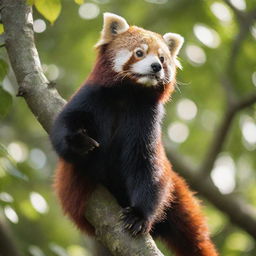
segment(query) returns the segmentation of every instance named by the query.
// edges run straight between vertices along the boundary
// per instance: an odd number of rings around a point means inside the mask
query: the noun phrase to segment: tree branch
[[[174,166],[174,170],[184,177],[189,183],[193,189],[197,191],[203,196],[210,202],[229,217],[230,221],[236,225],[241,228],[249,234],[256,240],[256,209],[246,203],[236,195],[224,195],[220,193],[209,177],[203,177],[197,170],[193,169],[188,166],[183,159],[170,150],[168,150],[168,157]]]
[[[207,154],[205,158],[203,159],[205,159],[199,169],[201,174],[205,177],[209,175],[214,165],[214,163],[219,153],[221,152],[227,138],[227,136],[231,128],[233,119],[234,119],[238,112],[256,103],[256,93],[243,97],[239,102],[238,102],[232,105],[228,105],[221,122],[214,134],[211,145]]]
[[[7,52],[19,86],[19,96],[23,96],[31,110],[46,131],[49,132],[55,117],[65,104],[65,100],[61,98],[57,91],[52,86],[48,86],[49,82],[43,73],[37,50],[34,43],[32,8],[31,6],[26,5],[26,0],[0,0],[1,14],[6,36],[5,40]],[[136,255],[163,256],[157,248],[153,240],[150,236],[141,236],[137,239],[133,239],[127,232],[122,230],[122,225],[118,221],[117,213],[122,210],[115,202],[114,198],[106,191],[101,188],[95,190],[88,202],[85,214],[89,220],[96,229],[97,236],[110,251],[114,255]]]

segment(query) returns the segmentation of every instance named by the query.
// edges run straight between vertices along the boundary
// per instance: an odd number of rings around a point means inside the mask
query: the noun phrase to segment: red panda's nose
[[[154,63],[153,64],[152,62],[151,67],[154,73],[155,72],[156,73],[160,71],[162,68],[161,64],[160,64],[156,62]]]

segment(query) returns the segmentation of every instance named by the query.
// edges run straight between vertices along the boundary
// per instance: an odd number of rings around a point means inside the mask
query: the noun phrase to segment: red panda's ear
[[[97,47],[106,44],[113,40],[115,36],[128,30],[129,28],[129,26],[126,20],[120,16],[110,13],[106,12],[108,13],[104,13],[104,18],[103,29],[101,32],[101,37],[97,44],[94,46]]]
[[[170,50],[172,56],[177,56],[184,42],[184,38],[178,34],[174,33],[165,33],[163,37]]]

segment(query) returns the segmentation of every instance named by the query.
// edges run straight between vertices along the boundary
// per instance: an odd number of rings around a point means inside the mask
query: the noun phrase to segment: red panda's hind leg
[[[183,179],[176,174],[174,174],[173,180],[175,188],[174,189],[174,199],[167,212],[167,216],[163,222],[158,223],[154,226],[152,235],[160,238],[167,243],[167,246],[179,256],[217,256],[218,254],[210,238],[205,220],[201,212],[199,204]]]

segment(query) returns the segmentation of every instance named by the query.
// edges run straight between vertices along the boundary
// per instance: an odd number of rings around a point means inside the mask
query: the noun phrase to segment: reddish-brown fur
[[[59,159],[57,165],[55,177],[54,188],[59,199],[62,207],[64,211],[75,223],[82,231],[87,231],[85,232],[93,236],[94,232],[94,228],[90,224],[85,218],[84,215],[86,204],[86,199],[90,196],[90,192],[93,190],[94,186],[91,182],[87,181],[79,176],[79,173],[75,170],[73,165],[67,162],[63,159]]]

